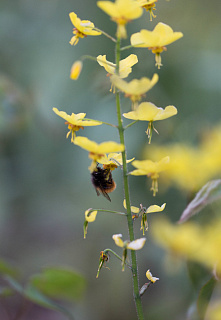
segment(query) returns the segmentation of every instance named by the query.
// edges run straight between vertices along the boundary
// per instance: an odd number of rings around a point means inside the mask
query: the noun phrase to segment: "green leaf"
[[[86,282],[83,276],[71,270],[59,268],[47,268],[42,271],[42,273],[34,275],[30,280],[30,285],[34,287],[47,296],[52,297],[50,298],[69,300],[72,302],[82,297],[85,287]]]
[[[183,212],[178,222],[181,223],[187,220],[194,215],[199,212],[206,206],[211,203],[221,198],[221,179],[217,179],[209,182],[201,188],[199,192],[196,194],[195,198],[191,201]]]
[[[12,268],[9,264],[2,260],[0,260],[0,274],[4,275],[15,276],[16,276],[17,272],[14,268]]]
[[[29,300],[37,304],[46,308],[54,310],[62,313],[67,316],[70,320],[73,320],[74,318],[72,314],[65,308],[61,306],[55,302],[50,299],[40,292],[35,288],[30,285],[28,285],[24,292],[24,296]]]
[[[200,320],[203,320],[205,316],[206,311],[212,295],[214,289],[217,282],[213,276],[201,289],[198,298],[197,303],[197,307]]]

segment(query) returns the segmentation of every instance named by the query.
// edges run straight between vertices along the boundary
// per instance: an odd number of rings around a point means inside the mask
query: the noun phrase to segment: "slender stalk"
[[[109,249],[105,249],[104,252],[105,253],[109,253],[110,252],[115,256],[122,262],[123,260],[116,252],[108,248]],[[133,268],[126,262],[125,261],[126,266],[131,269]]]
[[[111,40],[116,43],[117,40],[113,37],[107,33],[100,29],[96,27],[95,27],[92,29],[100,32],[105,36]]]
[[[138,273],[137,261],[136,256],[136,251],[132,250],[131,251],[132,272],[133,284],[133,292],[135,304],[136,307],[138,320],[143,320],[144,318],[143,310],[142,306],[141,299],[139,292]],[[126,159],[126,149],[122,152],[123,172],[124,189],[127,211],[127,218],[130,241],[133,241],[134,239],[133,221],[130,206],[129,186],[128,179],[128,175]],[[116,106],[118,122],[118,128],[120,140],[120,143],[125,146],[123,122],[121,116],[121,111],[120,98],[119,91],[116,91]],[[120,51],[120,40],[118,37],[116,44],[116,73],[119,74]]]
[[[125,216],[128,214],[125,213],[116,211],[104,209],[91,209],[91,211],[105,212],[112,213]]]
[[[124,131],[125,130],[133,125],[139,121],[137,120],[136,120],[132,122],[131,123],[124,127]]]

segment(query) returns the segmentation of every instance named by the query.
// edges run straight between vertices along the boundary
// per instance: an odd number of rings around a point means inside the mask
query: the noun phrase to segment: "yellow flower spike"
[[[153,31],[149,31],[144,29],[139,32],[132,35],[131,38],[131,45],[135,47],[145,47],[152,51],[156,56],[156,64],[158,67],[158,70],[162,64],[161,65],[161,60],[160,53],[161,53],[166,50],[166,46],[179,39],[183,37],[183,33],[181,32],[174,32],[172,28],[165,24],[160,22],[156,26]]]
[[[132,20],[139,18],[142,14],[143,13],[142,9],[136,0],[116,0],[115,3],[114,3],[110,1],[98,1],[97,4],[100,9],[101,9],[110,16],[113,21],[117,23],[117,37],[122,38],[126,38],[127,36],[126,28],[126,24]]]
[[[71,141],[73,143],[76,136],[75,132],[81,129],[84,129],[85,126],[97,126],[102,124],[102,122],[94,120],[84,120],[86,113],[81,113],[75,114],[73,113],[70,115],[63,111],[59,111],[57,108],[53,108],[53,111],[59,116],[65,120],[67,121],[64,123],[68,125],[69,132],[68,132],[66,137],[68,138],[70,134],[72,134]]]
[[[71,39],[69,43],[72,45],[76,45],[79,41],[79,38],[83,38],[87,36],[87,35],[96,36],[101,34],[101,32],[92,29],[95,28],[93,23],[91,21],[87,20],[82,20],[79,18],[77,16],[74,12],[71,12],[69,15],[71,21],[75,28],[74,27],[73,32],[74,36]]]
[[[130,68],[138,62],[138,59],[136,55],[132,54],[126,58],[120,61],[119,64],[119,72],[118,76],[121,78],[125,78],[132,72],[132,68]],[[116,73],[116,64],[110,62],[106,60],[106,55],[100,55],[97,57],[97,61],[108,73],[108,75],[112,75]]]
[[[154,19],[156,16],[155,14],[154,16],[153,10],[156,10],[155,5],[155,3],[158,1],[156,0],[137,0],[141,7],[143,7],[143,8],[147,10],[145,11],[149,11],[150,15],[150,20],[151,22],[153,17]]]
[[[113,85],[121,91],[125,93],[125,96],[130,98],[133,104],[134,104],[140,100],[141,100],[142,96],[144,96],[146,92],[150,90],[157,82],[159,78],[158,74],[154,74],[152,79],[151,80],[148,78],[144,77],[140,79],[141,80],[135,79],[133,80],[128,83],[116,75],[111,76],[111,81]]]
[[[144,121],[149,121],[149,123],[148,128],[146,132],[148,136],[149,140],[149,144],[151,142],[152,132],[153,128],[156,132],[156,130],[153,126],[153,121],[157,121],[166,119],[173,116],[177,114],[177,110],[174,106],[170,105],[165,108],[165,109],[155,106],[153,103],[149,102],[143,102],[138,106],[136,110],[126,113],[123,114],[124,117],[128,119]]]
[[[101,164],[102,164],[104,169],[109,169],[113,171],[115,169],[119,166],[122,166],[122,154],[120,153],[109,153],[107,156],[105,153],[104,157],[101,158],[97,161]],[[126,160],[126,163],[128,163],[134,160],[134,158],[128,160]]]
[[[77,80],[81,72],[83,64],[82,63],[79,59],[78,61],[74,62],[71,68],[70,75],[70,79],[75,80]]]
[[[154,283],[158,280],[160,279],[156,277],[153,277],[151,272],[149,271],[151,270],[147,270],[146,275],[147,279],[151,281],[153,283]]]
[[[150,160],[145,160],[139,161],[137,160],[133,161],[132,165],[137,169],[129,173],[132,175],[138,176],[139,175],[146,175],[152,179],[152,185],[151,189],[153,192],[153,196],[155,196],[158,191],[158,184],[159,172],[163,171],[167,169],[169,164],[170,159],[167,155],[167,157],[165,157],[158,162],[154,162]]]

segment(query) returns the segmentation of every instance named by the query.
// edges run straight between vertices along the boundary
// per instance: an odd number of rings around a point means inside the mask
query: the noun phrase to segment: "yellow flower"
[[[80,113],[76,114],[72,113],[71,115],[68,115],[66,112],[60,111],[56,108],[53,108],[53,111],[59,116],[66,120],[65,124],[69,125],[68,126],[69,131],[67,134],[66,138],[68,138],[71,132],[72,135],[71,140],[71,142],[74,142],[74,139],[76,136],[75,132],[79,130],[80,129],[84,129],[84,126],[95,126],[100,125],[103,123],[98,121],[92,120],[85,120],[86,113]]]
[[[74,144],[77,145],[86,150],[89,151],[89,158],[93,160],[91,165],[89,169],[92,173],[96,166],[97,162],[103,157],[104,157],[105,153],[117,152],[121,152],[125,149],[123,144],[119,144],[115,142],[111,141],[109,141],[98,144],[96,142],[92,141],[85,137],[81,137],[79,136],[74,139]]]
[[[169,162],[169,156],[165,157],[158,162],[154,162],[150,160],[145,160],[139,161],[137,160],[133,161],[132,165],[137,169],[129,173],[132,175],[138,176],[139,175],[146,175],[152,179],[152,185],[151,189],[153,192],[153,196],[155,196],[158,191],[158,184],[159,172],[161,172],[167,169]]]
[[[131,54],[126,58],[120,61],[119,64],[119,75],[117,75],[121,78],[125,78],[132,72],[132,68],[131,67],[138,62],[137,56],[133,54]],[[106,60],[106,55],[99,55],[97,58],[98,63],[108,72],[108,75],[112,75],[116,73],[116,64],[110,62]]]
[[[82,69],[82,65],[83,65],[81,61],[78,61],[74,62],[74,63],[71,68],[70,74],[70,78],[73,80],[77,80],[80,74]]]
[[[90,21],[86,20],[82,20],[79,18],[77,16],[74,12],[71,12],[69,15],[70,19],[72,23],[75,27],[73,30],[73,32],[74,36],[71,38],[70,43],[71,45],[75,45],[78,43],[79,39],[79,38],[83,38],[87,36],[87,35],[96,36],[101,34],[101,32],[94,30],[94,24]]]
[[[165,24],[160,22],[156,26],[153,31],[149,31],[144,29],[139,32],[132,35],[131,38],[131,45],[135,46],[136,47],[146,47],[150,50],[155,54],[156,64],[158,67],[158,70],[162,64],[161,65],[161,60],[160,53],[162,53],[165,49],[166,51],[166,46],[179,39],[183,37],[183,33],[181,32],[174,32],[171,27]]]
[[[184,258],[201,263],[202,264],[211,269],[215,268],[218,274],[221,272],[221,253],[220,249],[221,243],[221,235],[220,231],[221,225],[221,219],[214,219],[211,223],[204,225],[198,225],[193,222],[189,222],[179,225],[173,224],[165,218],[152,223],[152,235],[156,242],[161,246],[167,250],[174,256]]]
[[[154,16],[153,10],[156,10],[155,5],[155,3],[158,1],[156,0],[137,0],[140,6],[146,9],[146,11],[149,11],[150,15],[150,20],[151,22],[153,17],[154,19],[156,16],[155,14]]]
[[[140,208],[132,206],[129,208],[131,208],[131,212],[135,214],[133,217],[133,218],[137,218],[138,217],[137,214],[141,215],[141,230],[143,230],[143,235],[146,233],[144,232],[148,230],[147,214],[150,213],[159,212],[163,211],[166,205],[166,203],[165,202],[162,206],[154,205],[152,205],[147,208],[143,207],[142,203],[141,205],[140,203]],[[126,204],[126,200],[124,199],[123,205],[125,209],[127,209]]]
[[[87,231],[88,227],[88,223],[90,222],[94,222],[96,218],[97,214],[97,210],[95,210],[89,209],[85,211],[85,216],[84,229],[83,227],[84,231],[84,238],[86,238]]]
[[[104,157],[101,158],[97,161],[101,164],[102,164],[104,169],[108,169],[113,170],[117,168],[118,166],[122,166],[122,154],[120,153],[109,153],[107,156],[105,153]],[[130,159],[125,161],[127,162],[128,163],[134,160],[134,158]]]
[[[111,80],[112,84],[120,90],[125,93],[125,96],[130,98],[133,104],[134,105],[137,101],[141,100],[142,96],[154,86],[157,82],[159,78],[157,74],[154,74],[152,79],[151,80],[148,78],[144,77],[140,79],[141,80],[135,79],[133,80],[128,83],[116,75],[112,75]]]
[[[144,121],[149,121],[148,128],[146,132],[146,135],[147,133],[149,139],[149,143],[151,142],[152,132],[153,128],[156,132],[156,130],[153,125],[153,121],[163,120],[173,116],[177,114],[177,109],[173,106],[172,105],[168,106],[164,109],[159,107],[157,107],[152,103],[148,102],[144,102],[140,104],[136,110],[126,113],[123,114],[124,117],[128,119]]]
[[[126,263],[127,253],[127,249],[134,250],[138,250],[142,249],[146,241],[146,238],[143,238],[137,239],[131,242],[127,241],[124,241],[120,238],[122,238],[122,234],[116,234],[112,236],[113,240],[114,240],[116,245],[123,248],[122,263],[122,271],[124,271],[125,263]]]
[[[113,21],[117,23],[117,37],[123,38],[127,38],[127,34],[125,25],[132,20],[139,18],[142,14],[142,9],[136,0],[116,0],[115,3],[114,3],[110,1],[98,1],[97,4],[100,9],[101,9],[110,16]]]
[[[160,279],[156,277],[153,277],[151,272],[149,271],[151,270],[147,270],[146,275],[147,279],[151,281],[153,283],[154,283],[158,280]]]

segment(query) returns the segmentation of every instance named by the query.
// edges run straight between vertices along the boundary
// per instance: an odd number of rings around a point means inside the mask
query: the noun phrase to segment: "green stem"
[[[136,251],[132,250],[131,251],[132,270],[133,286],[133,291],[134,299],[136,307],[138,320],[143,320],[144,318],[143,310],[142,306],[141,299],[139,292],[138,273],[138,269],[136,255]],[[123,173],[124,188],[127,211],[127,218],[130,241],[134,241],[134,237],[133,222],[131,210],[130,205],[129,186],[128,179],[128,175],[126,159],[126,150],[122,151]],[[118,128],[120,140],[120,143],[125,146],[123,122],[121,116],[121,111],[120,98],[119,91],[116,91],[116,106],[118,122]],[[119,74],[120,51],[120,40],[118,37],[116,44],[116,73]]]
[[[92,209],[90,211],[106,212],[110,213],[119,214],[117,215],[122,215],[126,216],[128,214],[125,213],[116,211],[104,209]]]
[[[100,29],[96,27],[95,27],[92,29],[100,32],[105,36],[111,40],[116,43],[118,41],[113,37],[111,36],[107,33]]]
[[[140,120],[136,120],[132,122],[131,123],[124,127],[124,131],[125,130],[130,127],[134,124],[138,122]]]
[[[118,125],[114,125],[103,121],[90,119],[88,118],[84,118],[84,120],[91,121],[98,121],[103,124],[116,128],[117,126]]]

